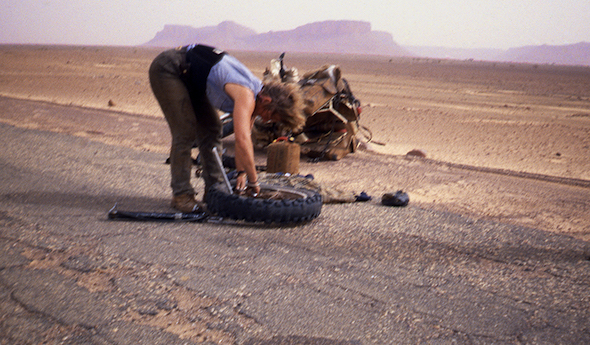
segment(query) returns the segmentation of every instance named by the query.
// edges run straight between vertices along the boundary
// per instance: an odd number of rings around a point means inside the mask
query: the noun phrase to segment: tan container
[[[300,150],[300,146],[299,144],[287,141],[278,141],[267,146],[267,173],[276,173],[278,172],[287,173],[294,175],[299,173]]]

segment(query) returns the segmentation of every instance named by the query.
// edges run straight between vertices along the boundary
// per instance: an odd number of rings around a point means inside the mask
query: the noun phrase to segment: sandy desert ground
[[[553,181],[577,188],[590,188],[590,67],[570,67],[466,61],[315,54],[286,53],[285,63],[304,72],[328,63],[340,66],[355,95],[364,104],[360,123],[372,130],[374,142],[367,144],[366,151],[402,157],[413,148],[423,150],[431,161],[470,171],[491,171]],[[105,119],[73,119],[58,113],[31,114],[0,110],[0,121],[21,127],[70,133],[117,145],[123,145],[156,152],[168,152],[169,136],[165,123],[149,87],[147,72],[150,62],[162,49],[135,47],[13,46],[0,46],[0,96],[71,106],[105,109]],[[580,205],[562,205],[560,210],[549,212],[539,210],[546,205],[545,195],[524,191],[504,193],[511,188],[482,187],[483,182],[470,185],[455,183],[413,183],[410,190],[413,202],[443,207],[449,210],[496,218],[503,212],[522,212],[528,215],[526,221],[510,219],[550,231],[569,232],[583,239],[589,239],[588,201]],[[278,53],[232,52],[259,76]],[[329,174],[322,175],[320,166],[319,176],[329,180]],[[372,179],[367,166],[367,180]],[[145,122],[154,126],[142,127]],[[354,154],[345,159],[354,160]]]

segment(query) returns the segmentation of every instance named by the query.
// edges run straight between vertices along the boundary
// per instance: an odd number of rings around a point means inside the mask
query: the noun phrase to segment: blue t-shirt
[[[263,86],[262,82],[257,77],[253,75],[251,71],[235,58],[227,53],[218,63],[213,66],[207,79],[206,93],[209,100],[213,106],[222,111],[230,113],[233,112],[234,104],[233,100],[225,93],[224,88],[225,84],[232,83],[244,86],[253,91],[255,98],[261,90]]]

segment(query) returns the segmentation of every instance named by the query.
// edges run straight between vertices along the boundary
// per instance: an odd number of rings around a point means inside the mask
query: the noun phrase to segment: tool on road
[[[152,221],[179,221],[200,222],[208,220],[209,216],[208,212],[188,213],[170,213],[148,212],[121,211],[116,209],[117,207],[117,203],[108,211],[108,219],[115,219],[137,220]]]

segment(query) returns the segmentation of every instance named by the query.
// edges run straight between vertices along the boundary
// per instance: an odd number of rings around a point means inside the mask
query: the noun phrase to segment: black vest
[[[205,92],[206,88],[207,78],[211,69],[226,53],[222,50],[204,45],[198,45],[187,51],[186,56],[186,61],[188,65],[188,74],[185,82],[188,88],[191,92]]]

